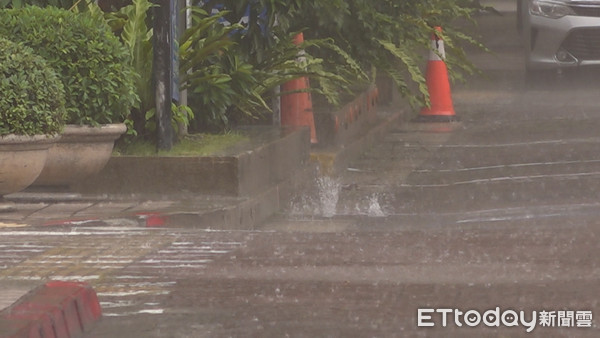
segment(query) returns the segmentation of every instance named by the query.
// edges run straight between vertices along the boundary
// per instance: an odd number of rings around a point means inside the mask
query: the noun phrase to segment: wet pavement
[[[540,83],[526,83],[512,14],[481,16],[481,29],[493,55],[475,51],[470,54],[488,78],[475,78],[452,88],[455,108],[463,122],[450,125],[399,123],[377,144],[337,176],[320,178],[307,184],[283,211],[255,231],[207,230],[184,228],[144,228],[132,225],[96,226],[91,225],[11,228],[0,229],[0,281],[5,285],[25,285],[52,278],[75,278],[90,282],[98,293],[105,316],[89,335],[93,337],[516,337],[598,337],[600,282],[599,249],[600,219],[600,111],[597,104],[598,93],[593,72],[574,72]]]

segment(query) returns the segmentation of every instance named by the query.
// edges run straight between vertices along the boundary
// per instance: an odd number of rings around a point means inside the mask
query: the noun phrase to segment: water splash
[[[315,179],[312,183],[307,186],[291,200],[289,210],[291,216],[320,216],[329,218],[337,215],[337,207],[341,186],[339,179],[326,176],[322,176]]]
[[[379,196],[378,194],[374,194],[370,196],[369,200],[369,204],[367,212],[368,217],[385,217],[386,215],[382,209],[379,203]]]
[[[321,215],[325,217],[332,217],[336,215],[337,207],[341,185],[339,180],[328,176],[324,176],[317,179],[318,191],[320,206]]]

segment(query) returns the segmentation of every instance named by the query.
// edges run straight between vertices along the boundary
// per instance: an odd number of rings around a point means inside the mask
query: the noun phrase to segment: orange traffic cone
[[[298,79],[292,80],[286,83],[281,86],[281,92],[294,92],[292,93],[281,95],[281,124],[288,126],[310,126],[311,143],[315,144],[318,143],[317,139],[310,93],[305,91],[310,87],[308,78],[303,77]],[[294,42],[297,46],[304,41],[302,32],[295,37]]]
[[[444,43],[442,39],[434,33],[431,39],[432,49],[429,54],[429,60],[427,65],[426,78],[426,82],[430,98],[430,107],[426,107],[421,110],[420,114],[415,120],[419,122],[445,122],[458,121],[453,106],[450,89],[447,67],[445,61],[445,54]],[[442,31],[442,27],[433,28],[438,32]]]

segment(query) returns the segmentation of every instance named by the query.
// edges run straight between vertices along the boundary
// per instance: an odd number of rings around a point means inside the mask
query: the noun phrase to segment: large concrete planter
[[[119,138],[126,130],[125,124],[110,124],[98,127],[67,125],[64,130],[62,137],[49,151],[47,161],[41,173],[33,185],[38,186],[68,186],[90,177],[100,172],[104,167],[110,158],[113,150],[115,140]]]
[[[237,130],[247,136],[248,140],[214,154],[205,156],[113,156],[101,173],[92,179],[83,181],[71,187],[72,191],[87,194],[129,194],[149,196],[162,196],[169,194],[180,196],[189,194],[193,195],[197,194],[241,197],[256,196],[271,188],[294,178],[299,169],[306,168],[310,154],[310,132],[308,128],[278,128],[270,126],[253,126]]]
[[[49,150],[61,136],[48,137],[44,135],[34,136],[8,135],[0,138],[0,196],[20,191],[32,184],[40,174],[45,164]]]

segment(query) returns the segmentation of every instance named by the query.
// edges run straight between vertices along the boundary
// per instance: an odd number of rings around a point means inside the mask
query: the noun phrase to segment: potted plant
[[[34,185],[69,185],[99,172],[109,160],[116,139],[126,131],[125,118],[137,100],[134,83],[136,75],[129,63],[129,54],[126,48],[113,33],[106,23],[101,17],[88,12],[78,13],[51,7],[43,8],[31,6],[17,9],[5,9],[0,14],[0,33],[19,41],[35,50],[59,75],[65,89],[66,124],[61,140],[51,149],[44,169]]]
[[[57,139],[63,125],[64,113],[64,92],[62,84],[55,73],[47,64],[44,59],[34,54],[31,49],[19,45],[4,38],[0,37],[0,104],[0,196],[19,191],[27,187],[38,177],[45,163],[48,150]]]

